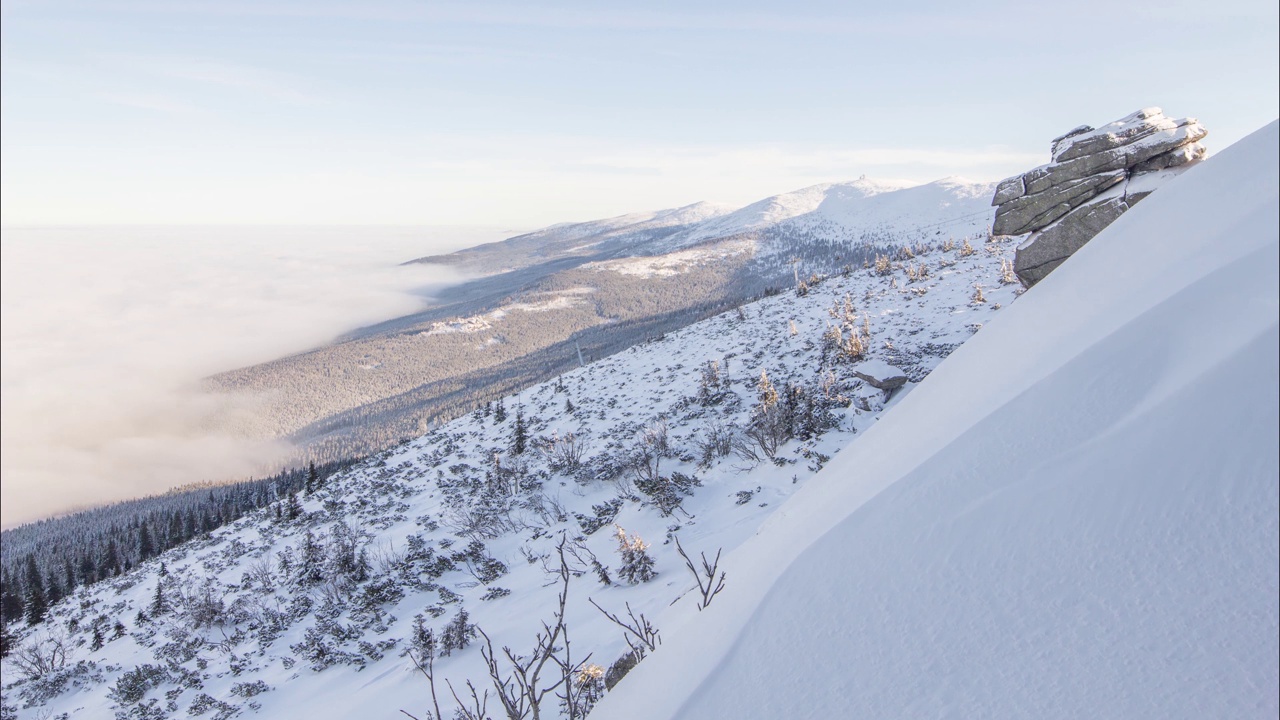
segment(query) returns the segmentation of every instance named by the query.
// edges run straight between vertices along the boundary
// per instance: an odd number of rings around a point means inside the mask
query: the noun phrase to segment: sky
[[[1210,150],[1224,147],[1277,116],[1277,10],[1275,2],[1149,3],[1077,2],[1067,6],[1020,2],[649,2],[638,4],[583,2],[464,3],[193,0],[67,2],[3,2],[2,169],[4,224],[356,224],[497,225],[526,228],[711,200],[742,204],[814,183],[866,176],[924,181],[950,175],[997,180],[1047,160],[1048,139],[1082,123],[1102,124],[1144,106],[1159,105],[1173,116],[1196,116],[1210,129]]]

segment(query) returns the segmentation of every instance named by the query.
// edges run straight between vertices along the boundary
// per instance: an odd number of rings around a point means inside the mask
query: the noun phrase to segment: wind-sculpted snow
[[[1280,230],[1280,124],[1273,123],[1178,178],[1117,220],[957,352],[797,493],[727,558],[739,584],[705,614],[677,606],[660,620],[672,638],[600,704],[592,718],[1036,717],[1274,718],[1280,710],[1278,649],[1280,433]]]
[[[468,623],[480,627],[499,648],[526,655],[556,606],[556,545],[565,540],[572,569],[565,615],[576,658],[609,669],[629,651],[622,632],[588,601],[617,614],[631,610],[655,619],[672,603],[687,606],[694,581],[675,552],[674,537],[693,555],[736,548],[850,441],[866,433],[886,407],[911,398],[912,383],[890,396],[855,379],[858,362],[876,358],[918,381],[1016,297],[1019,285],[1008,283],[1012,245],[976,235],[901,248],[888,257],[824,277],[665,335],[508,396],[327,478],[310,495],[299,493],[151,559],[126,574],[73,591],[34,629],[12,621],[24,649],[53,637],[71,648],[66,665],[37,679],[24,679],[12,656],[4,660],[4,702],[20,717],[231,717],[394,717],[404,710],[424,719],[431,704],[429,686],[407,654],[427,627],[444,643],[465,638]],[[492,691],[478,640],[435,658],[436,684],[446,718],[455,705],[444,680],[466,695],[465,680]],[[647,544],[657,577],[633,586],[625,578],[645,575],[621,566],[615,524]],[[724,563],[728,583],[708,612],[735,594],[749,562]],[[541,717],[558,716],[560,703],[547,696]],[[603,675],[586,674],[593,692],[604,692]],[[670,643],[676,627],[657,624],[663,643]],[[567,287],[599,287],[581,280]]]

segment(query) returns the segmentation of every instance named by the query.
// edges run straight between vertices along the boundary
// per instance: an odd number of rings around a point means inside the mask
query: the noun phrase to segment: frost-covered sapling
[[[648,552],[649,545],[643,541],[639,535],[634,534],[629,537],[624,529],[620,525],[615,525],[616,530],[615,537],[619,544],[618,549],[621,560],[617,573],[620,578],[633,585],[648,582],[656,577],[655,562],[653,558]]]
[[[453,651],[465,649],[477,635],[476,626],[470,623],[467,611],[463,607],[458,613],[444,628],[440,637],[440,656],[449,656]]]

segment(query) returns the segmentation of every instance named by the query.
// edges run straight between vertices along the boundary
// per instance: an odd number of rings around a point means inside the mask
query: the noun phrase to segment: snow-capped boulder
[[[1169,169],[1182,169],[1206,155],[1201,141],[1208,132],[1195,118],[1171,119],[1155,107],[1143,109],[1102,127],[1080,126],[1051,141],[1052,162],[998,183],[992,203],[997,208],[991,232],[997,235],[1033,234],[1019,249],[1014,269],[1027,287],[1036,283],[1122,213],[1155,188],[1149,181],[1142,193],[1127,190],[1135,176],[1160,171],[1163,180],[1170,176]]]
[[[859,363],[853,370],[854,375],[873,387],[889,393],[905,385],[908,379],[904,371],[882,360],[872,358]]]

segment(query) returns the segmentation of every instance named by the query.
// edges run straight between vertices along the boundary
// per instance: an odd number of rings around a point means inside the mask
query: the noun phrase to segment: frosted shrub
[[[619,544],[618,551],[621,557],[621,564],[617,572],[619,577],[630,584],[638,584],[650,581],[656,577],[657,573],[654,567],[655,561],[647,551],[649,546],[638,534],[629,536],[621,526],[615,525],[616,530],[615,537]]]
[[[695,476],[691,476],[678,472],[672,472],[670,476],[658,476],[648,480],[644,479],[637,479],[636,488],[647,496],[659,510],[663,516],[669,515],[680,506],[684,498],[693,494],[693,488],[701,486],[700,480]]]
[[[699,448],[701,452],[700,464],[704,467],[710,467],[715,459],[727,456],[732,450],[732,446],[735,435],[735,431],[732,425],[728,426],[717,420],[712,420],[706,427],[701,437]]]
[[[538,448],[540,453],[551,470],[572,473],[580,468],[587,449],[586,443],[571,431],[562,436],[555,434],[550,438],[540,443]]]
[[[443,630],[440,637],[440,656],[449,656],[453,651],[465,649],[478,634],[475,625],[469,623],[469,616],[465,609],[460,609],[455,618],[448,623]]]
[[[576,514],[575,516],[584,534],[591,535],[602,527],[612,523],[621,509],[624,501],[619,498],[614,498],[603,503],[592,505],[593,515]]]
[[[168,673],[161,667],[156,665],[144,664],[122,674],[108,696],[117,703],[123,706],[135,704],[142,700],[148,691],[169,680]]]

